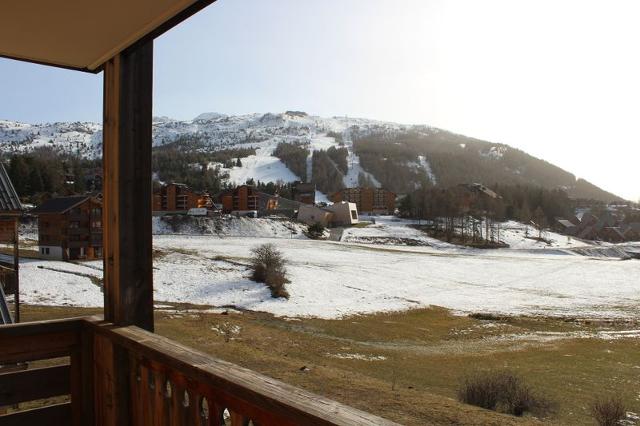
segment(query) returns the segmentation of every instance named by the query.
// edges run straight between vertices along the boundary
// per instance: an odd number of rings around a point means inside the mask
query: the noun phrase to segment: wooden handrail
[[[245,426],[251,423],[262,426],[285,425],[391,425],[395,423],[314,394],[206,354],[134,326],[119,327],[105,321],[100,317],[86,317],[62,320],[25,323],[0,327],[0,362],[20,362],[64,356],[70,356],[70,365],[43,368],[0,375],[0,404],[9,404],[63,394],[70,394],[72,403],[45,407],[31,411],[0,416],[0,420],[17,422],[49,415],[65,419],[65,423],[107,425],[129,424],[140,425],[225,425],[224,417],[228,417],[232,425]],[[38,388],[38,382],[54,383],[47,389]]]
[[[391,425],[395,423],[303,390],[211,356],[134,326],[119,327],[106,323],[99,323],[88,321],[88,325],[96,335],[105,338],[130,352],[129,365],[132,372],[132,397],[137,399],[137,408],[146,407],[163,416],[172,408],[157,405],[173,405],[172,416],[183,415],[187,418],[203,415],[204,410],[209,412],[209,424],[220,424],[219,417],[225,409],[242,424],[247,424],[250,419],[260,425]],[[153,412],[137,413],[146,418],[145,424],[152,424]],[[176,405],[182,404],[181,413],[176,413]],[[171,424],[189,424],[186,420]],[[163,394],[166,400],[162,401]]]
[[[72,377],[78,377],[77,370],[81,363],[73,361],[78,359],[84,321],[80,317],[61,320],[43,321],[6,325],[0,327],[0,364],[5,366],[0,372],[0,407],[48,398],[68,395],[73,392]],[[41,424],[67,424],[71,421],[72,403],[66,403],[47,405],[25,411],[4,414],[4,409],[0,414],[0,425]],[[25,362],[70,356],[72,365],[66,364],[40,368],[29,369]]]
[[[0,364],[7,364],[59,357],[69,355],[72,349],[79,343],[83,320],[79,318],[72,318],[63,320],[43,321],[5,325],[0,328]]]

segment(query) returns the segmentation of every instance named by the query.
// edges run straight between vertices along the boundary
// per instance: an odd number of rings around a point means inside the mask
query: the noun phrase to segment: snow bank
[[[423,232],[410,226],[425,223],[415,220],[408,220],[397,218],[393,216],[361,216],[361,221],[371,221],[371,224],[365,227],[349,228],[345,229],[342,235],[341,241],[348,243],[373,244],[407,245],[414,246],[427,246],[443,248],[456,248],[457,246],[430,237]]]
[[[102,264],[96,267],[91,264],[87,266],[55,261],[24,260],[20,261],[20,292],[23,303],[61,306],[98,307],[103,306],[104,298],[100,286],[93,282],[90,276],[101,279],[102,275]]]
[[[534,239],[532,238],[538,236],[538,232],[534,227],[514,221],[500,223],[500,240],[506,243],[513,249],[531,249],[554,248],[566,248],[593,247],[593,243],[571,237],[548,231],[543,232],[542,236],[548,243]]]
[[[304,234],[307,229],[306,225],[284,219],[250,218],[229,216],[218,218],[202,218],[182,216],[153,217],[153,234],[158,235],[170,235],[174,234],[191,235],[214,235],[220,237],[246,237],[269,238],[307,238]]]

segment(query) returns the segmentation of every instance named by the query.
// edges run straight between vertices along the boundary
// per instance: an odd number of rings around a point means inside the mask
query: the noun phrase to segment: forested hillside
[[[572,197],[612,201],[620,198],[595,186],[548,162],[534,157],[520,150],[506,145],[490,143],[444,131],[424,131],[418,129],[404,132],[366,134],[354,138],[354,147],[364,169],[374,175],[383,185],[396,191],[437,184],[445,188],[462,183],[479,182],[489,185],[502,184],[517,184],[537,186],[548,189],[563,189]],[[421,158],[426,158],[430,171],[419,168]],[[430,172],[437,179],[429,179]]]
[[[427,126],[415,126],[349,117],[317,117],[298,111],[288,111],[284,113],[251,114],[235,116],[215,113],[204,113],[192,120],[175,120],[165,117],[155,117],[153,125],[154,164],[155,178],[160,181],[180,181],[199,189],[206,189],[213,192],[226,185],[242,183],[250,179],[263,182],[286,183],[298,180],[314,182],[319,190],[327,194],[347,186],[365,185],[382,186],[398,194],[409,193],[421,188],[448,187],[461,183],[478,182],[487,185],[519,184],[551,190],[564,190],[571,198],[584,198],[610,202],[620,198],[548,162],[506,145],[483,141]],[[55,123],[29,124],[0,119],[0,152],[6,165],[15,160],[14,172],[23,193],[27,197],[43,192],[59,193],[70,190],[70,181],[77,190],[86,188],[86,181],[67,177],[92,175],[76,169],[99,167],[102,148],[102,127],[95,123]]]

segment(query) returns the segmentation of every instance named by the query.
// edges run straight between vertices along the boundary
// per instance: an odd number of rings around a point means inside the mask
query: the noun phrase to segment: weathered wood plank
[[[0,326],[0,364],[7,364],[69,355],[71,348],[79,342],[81,329],[86,322],[87,318],[69,318],[71,319],[32,322]]]
[[[151,168],[152,128],[152,88],[153,40],[127,49],[105,64],[104,90],[103,161],[103,197],[104,249],[105,317],[114,324],[125,325],[134,324],[148,330],[153,331],[152,244],[151,206],[152,194]]]
[[[11,405],[23,402],[69,394],[71,389],[70,382],[70,365],[65,365],[43,368],[38,368],[15,372],[0,374],[0,406],[7,405]]]
[[[231,426],[248,426],[249,422],[249,418],[241,414],[234,411],[230,411],[230,414]]]
[[[71,422],[71,403],[62,403],[35,409],[23,411],[5,415],[0,415],[0,425],[5,426],[21,426],[28,425],[51,426],[68,426]]]
[[[215,359],[208,355],[179,344],[163,337],[145,331],[136,327],[117,327],[106,325],[93,325],[97,334],[102,335],[144,358],[154,361],[176,386],[174,390],[181,392],[188,386],[196,394],[203,395],[209,400],[262,424],[292,425],[296,424],[317,425],[390,425],[394,423],[365,412],[348,407],[341,404],[224,361]],[[174,395],[174,409],[179,409],[176,405],[178,398]]]
[[[80,424],[85,425],[90,424],[94,424],[94,401],[93,396],[95,391],[94,382],[94,341],[93,332],[87,327],[83,327],[81,334],[81,341],[78,349],[80,353],[73,357],[72,355],[72,364],[74,359],[79,364],[72,367],[77,369],[74,374],[79,375],[81,383],[80,394],[72,392],[72,402],[74,414],[74,425]],[[78,404],[75,403],[78,397],[82,401]],[[76,414],[76,410],[80,410],[80,414]]]
[[[116,406],[114,368],[113,346],[110,340],[106,337],[102,335],[94,335],[94,401],[95,425],[113,426],[117,425],[116,414]]]
[[[154,423],[160,426],[166,426],[170,424],[169,422],[171,417],[170,391],[167,388],[166,376],[162,373],[156,374],[156,387],[154,401]]]
[[[14,337],[9,339],[0,339],[0,364],[7,364],[67,356],[70,354],[71,348],[78,344],[79,340],[79,333],[75,332],[61,332],[59,333],[45,333],[38,335]]]
[[[96,321],[97,317],[77,317],[57,320],[49,320],[29,322],[17,324],[0,325],[0,352],[2,349],[2,343],[9,340],[14,337],[29,336],[34,336],[47,333],[53,333],[75,331],[79,331],[86,321]]]
[[[14,266],[15,280],[14,303],[14,319],[15,323],[20,323],[20,302],[19,265],[19,243],[18,222],[17,217],[14,221]]]

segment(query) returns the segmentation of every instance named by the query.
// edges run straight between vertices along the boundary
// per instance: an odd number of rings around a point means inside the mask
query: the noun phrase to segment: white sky
[[[640,2],[634,1],[406,0],[274,1],[219,0],[196,22],[166,36],[167,43],[190,36],[190,48],[171,50],[171,59],[182,55],[189,64],[188,50],[199,51],[195,67],[209,68],[214,99],[220,99],[219,106],[208,97],[208,108],[228,112],[277,111],[295,108],[323,115],[348,115],[438,126],[474,137],[510,144],[562,167],[598,185],[633,200],[640,199],[637,168],[640,152],[637,129],[640,94],[640,58],[637,47],[640,37]],[[220,41],[207,37],[214,27]],[[191,79],[196,86],[186,91],[192,95],[201,82]],[[232,97],[225,97],[226,86],[234,92]]]
[[[516,0],[220,0],[157,40],[155,52],[154,113],[188,120],[207,110],[226,113],[277,112],[293,108],[325,116],[344,115],[432,125],[482,139],[509,144],[551,162],[610,191],[634,200],[640,199],[637,167],[640,151],[637,128],[640,109],[640,57],[637,46],[640,39],[640,1]],[[89,76],[0,59],[0,117],[26,121],[99,120],[101,108],[101,76]]]

